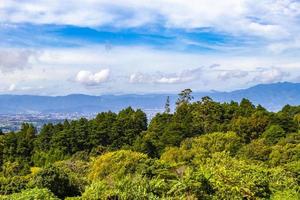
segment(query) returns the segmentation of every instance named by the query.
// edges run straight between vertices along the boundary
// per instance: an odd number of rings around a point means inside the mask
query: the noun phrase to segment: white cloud
[[[31,92],[35,91],[40,92],[44,89],[44,87],[40,85],[41,86],[34,86],[26,85],[22,85],[13,83],[11,84],[6,88],[2,88],[3,91],[6,92],[15,93],[22,92],[20,93],[25,92]]]
[[[248,71],[236,70],[224,70],[220,72],[218,76],[218,79],[225,80],[226,80],[230,79],[235,78],[239,79],[244,78],[249,75],[249,72]]]
[[[94,73],[90,71],[84,70],[78,72],[75,80],[79,83],[86,85],[97,85],[99,84],[107,81],[109,77],[110,70],[108,69],[103,69],[98,72]]]
[[[16,89],[16,84],[11,84],[8,89],[8,91],[12,92],[13,91]]]
[[[151,82],[151,77],[149,80],[149,75],[148,75],[138,72],[139,73],[134,73],[130,75],[129,80],[130,83],[140,83]]]
[[[278,82],[283,80],[289,76],[290,75],[289,73],[282,70],[278,68],[273,67],[271,68],[258,68],[256,75],[253,81],[254,82],[263,83],[267,83]]]
[[[75,0],[68,0],[66,3],[59,0],[42,0],[38,1],[32,0],[21,1],[15,0],[0,0],[0,28],[18,26],[18,23],[57,25],[70,25],[100,29],[103,27],[114,27],[120,30],[135,27],[142,27],[146,29],[161,27],[170,28],[174,28],[174,32],[179,29],[183,29],[186,31],[193,29],[197,30],[204,28],[213,32],[217,32],[235,37],[242,40],[241,46],[233,44],[229,45],[230,41],[226,41],[226,46],[219,43],[202,43],[198,41],[194,41],[190,38],[175,38],[184,43],[180,45],[194,45],[218,51],[229,51],[234,50],[238,53],[242,52],[246,53],[258,51],[265,48],[269,50],[262,53],[281,53],[290,50],[295,50],[300,49],[300,28],[299,24],[300,12],[300,1],[290,0],[224,0],[220,1],[216,4],[211,3],[211,0],[167,0],[117,0],[113,1],[105,0],[89,0],[85,1]]]
[[[108,53],[103,46],[93,46],[87,48],[43,49],[42,53],[37,55],[37,60],[29,62],[30,67],[8,73],[0,73],[0,92],[6,92],[12,83],[16,84],[15,92],[22,94],[25,93],[60,95],[72,93],[81,93],[94,94],[98,95],[102,93],[131,93],[156,92],[178,92],[178,90],[189,87],[195,90],[199,90],[203,91],[212,89],[219,90],[232,90],[263,82],[289,81],[300,76],[300,62],[298,57],[279,56],[273,57],[251,55],[243,56],[238,56],[229,54],[223,55],[200,54],[185,52],[178,52],[133,46],[128,47],[120,46],[116,46],[111,50]],[[109,78],[101,84],[101,75],[93,76],[100,71],[98,66],[107,66]],[[78,72],[83,70],[89,71],[81,76],[77,79]],[[31,86],[32,90],[21,90],[23,86]],[[85,87],[92,85],[105,85],[105,87]],[[44,86],[43,90],[35,89],[40,85]],[[267,66],[264,68],[257,68],[257,66]],[[75,81],[81,84],[74,84]],[[249,72],[247,76],[245,72]]]
[[[180,83],[184,83],[196,80],[198,77],[199,79],[202,74],[202,69],[200,68],[195,68],[197,69],[185,70],[179,73],[164,73],[159,71],[153,74],[149,73],[142,73],[140,72],[131,74],[129,78],[129,82],[132,83],[152,83],[169,84]]]
[[[172,77],[173,76],[169,77],[163,77],[155,81],[158,83],[164,83],[168,84],[179,83],[186,82],[190,79],[189,78],[187,79],[183,78],[182,80],[182,77],[176,76]]]
[[[57,0],[42,0],[38,1],[30,0],[25,1],[9,0],[2,0],[0,6],[0,22],[5,23],[23,23],[46,24],[65,24],[79,26],[98,27],[106,25],[121,27],[133,27],[146,25],[159,24],[165,27],[172,28],[181,28],[188,29],[210,27],[220,31],[235,34],[242,34],[262,36],[272,39],[294,37],[299,35],[298,19],[300,14],[300,2],[292,0],[224,0],[213,3],[209,0],[169,0],[117,0],[113,1],[105,0],[89,0],[85,1],[71,0],[64,2]]]

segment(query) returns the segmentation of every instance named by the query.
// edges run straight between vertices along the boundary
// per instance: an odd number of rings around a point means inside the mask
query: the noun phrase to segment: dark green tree
[[[170,113],[171,109],[170,108],[170,99],[168,95],[166,100],[165,107],[165,111],[164,112],[166,113]]]
[[[178,96],[179,96],[176,102],[177,107],[181,105],[182,104],[186,103],[187,105],[193,98],[192,94],[191,96],[192,90],[190,89],[185,89],[179,93]]]
[[[286,134],[283,128],[280,127],[282,126],[276,125],[271,125],[262,135],[263,139],[264,137],[266,141],[268,144],[274,144],[278,142],[281,138],[285,137]]]
[[[141,135],[141,132],[146,130],[147,128],[147,119],[146,115],[142,110],[138,109],[136,111],[134,110],[130,107],[120,111],[117,116],[112,128],[112,133],[110,137],[110,141],[112,141],[112,147],[118,149],[125,146],[129,146],[133,144],[137,137]]]
[[[52,192],[58,197],[63,199],[66,197],[78,196],[80,193],[80,189],[73,184],[70,179],[68,175],[62,170],[56,167],[47,167],[41,171],[36,174],[31,181],[30,184],[35,187],[42,188],[46,188],[50,190]]]

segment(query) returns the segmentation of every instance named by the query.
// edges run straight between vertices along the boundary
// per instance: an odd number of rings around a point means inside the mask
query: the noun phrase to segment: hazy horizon
[[[76,95],[95,96],[100,96],[98,97],[105,96],[113,96],[132,95],[136,95],[140,96],[147,95],[177,95],[179,94],[181,90],[177,90],[179,91],[171,91],[151,92],[145,92],[133,93],[128,92],[108,93],[97,94],[81,93],[68,93],[60,95],[35,94],[19,93],[16,94],[12,93],[0,93],[0,95],[5,95],[30,96],[40,96],[55,97],[59,97]],[[201,90],[192,90],[193,94],[197,94],[202,93],[206,94],[207,93],[227,93],[250,89],[254,87],[256,87],[260,85],[278,85],[287,83],[288,84],[300,84],[297,82],[289,82],[285,81],[283,82],[265,83],[253,85],[248,87],[244,87],[231,90],[214,90],[214,89],[199,91]]]

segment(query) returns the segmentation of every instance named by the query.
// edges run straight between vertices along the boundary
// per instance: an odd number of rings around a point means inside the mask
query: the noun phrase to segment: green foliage
[[[89,176],[90,180],[97,180],[102,179],[106,177],[115,176],[119,177],[128,174],[138,173],[142,174],[145,170],[150,162],[150,159],[144,154],[127,150],[119,150],[121,151],[110,152],[103,155],[95,159],[95,161],[93,162]]]
[[[105,146],[111,145],[112,141],[113,130],[112,127],[115,122],[116,124],[117,116],[116,114],[111,112],[106,112],[108,113],[101,113],[97,115],[95,119],[90,121],[91,130],[90,131],[89,141],[91,146],[96,147],[100,145]]]
[[[83,192],[85,188],[88,184],[89,183],[87,177],[88,174],[90,169],[90,164],[86,162],[79,160],[69,160],[71,159],[63,161],[57,162],[53,165],[61,171],[68,176],[69,182],[71,186],[75,188],[81,192]]]
[[[264,162],[269,160],[269,156],[272,151],[271,147],[266,143],[265,139],[257,139],[255,140],[254,140],[250,143],[246,145],[245,145],[240,149],[238,153],[238,157],[246,159],[255,160]]]
[[[16,161],[24,163],[24,165],[29,164],[31,164],[31,156],[33,151],[34,145],[34,140],[36,136],[36,131],[34,127],[30,124],[22,124],[22,126],[20,132],[16,133],[12,132],[7,134],[3,139],[3,147],[2,145],[3,151],[2,149],[3,155],[3,161],[5,162],[9,161],[10,162],[14,162]]]
[[[186,104],[190,102],[193,98],[192,94],[191,96],[192,90],[190,89],[185,89],[178,94],[179,97],[177,101],[176,100],[176,105],[179,106],[183,105],[181,104]]]
[[[35,188],[33,189],[25,190],[19,193],[17,193],[10,195],[4,196],[0,196],[0,200],[58,200],[58,198],[54,196],[54,194],[50,192],[50,191],[46,189],[41,189]]]
[[[37,151],[33,154],[31,159],[35,166],[41,167],[44,166],[48,166],[54,163],[54,162],[66,159],[67,159],[71,156],[65,154],[64,151],[63,151],[59,149],[53,148],[47,152],[43,151]]]
[[[47,188],[52,192],[58,197],[60,198],[64,198],[70,196],[76,196],[80,194],[80,188],[79,188],[73,183],[71,181],[67,173],[59,168],[57,167],[48,167],[50,168],[45,168],[38,172],[32,179],[29,184],[29,187],[34,186],[40,188]]]
[[[182,176],[176,179],[172,180],[167,180],[159,178],[148,179],[139,175],[133,176],[126,176],[118,179],[110,180],[106,180],[96,181],[91,184],[82,195],[82,199],[125,199],[146,199],[173,199],[174,196],[177,199],[205,199],[209,197],[214,192],[210,185],[208,181],[203,175],[195,173],[187,170]]]
[[[205,163],[203,163],[202,169],[204,173],[208,175],[212,184],[216,191],[216,196],[220,199],[240,199],[244,198],[248,199],[263,198],[269,198],[271,194],[268,178],[268,174],[264,168],[231,158],[228,154],[224,153],[214,153],[211,158],[207,159]]]
[[[55,124],[46,124],[38,134],[31,124],[23,124],[20,131],[0,134],[0,199],[88,199],[216,199],[299,199],[300,183],[300,132],[298,132],[300,123],[300,106],[286,106],[277,113],[269,112],[260,105],[256,106],[245,98],[241,102],[219,103],[205,96],[201,100],[192,102],[193,98],[190,89],[186,89],[179,94],[175,113],[170,113],[170,104],[168,99],[165,112],[157,114],[150,122],[148,127],[146,114],[139,109],[135,110],[130,107],[122,110],[118,113],[106,112],[99,113],[95,119],[82,119]]]
[[[112,182],[102,181],[97,181],[91,184],[82,195],[82,199],[88,199],[92,200],[103,199],[116,199],[125,200],[130,199],[134,200],[143,199],[158,199],[158,196],[154,192],[155,190],[159,190],[161,186],[160,185],[159,181],[155,184],[151,181],[147,180],[147,179],[140,176],[134,177],[127,176],[120,179]]]
[[[273,144],[277,143],[280,139],[286,135],[284,129],[282,128],[278,125],[273,125],[269,127],[262,135],[263,139],[264,137],[265,139],[268,144]]]
[[[270,122],[270,119],[269,114],[263,111],[255,111],[248,117],[240,116],[232,120],[232,127],[231,125],[232,130],[236,132],[243,138],[246,143],[249,143],[251,140],[256,139],[265,131]],[[248,113],[247,116],[250,112],[246,112]]]
[[[39,134],[36,140],[34,141],[35,151],[48,151],[50,149],[51,145],[51,139],[53,135],[56,131],[55,127],[52,123],[44,125]]]
[[[141,132],[147,129],[147,119],[146,114],[139,109],[135,111],[130,107],[121,111],[120,111],[118,115],[115,123],[113,124],[112,131],[111,139],[113,148],[119,148],[133,144],[135,139],[139,136]]]
[[[27,185],[30,180],[30,177],[26,176],[14,176],[10,177],[0,177],[0,195],[12,194],[13,193],[19,192],[22,190],[27,188]]]
[[[275,114],[272,120],[274,125],[275,124],[276,124],[282,127],[287,133],[296,132],[298,128],[298,124],[297,123],[294,119],[295,115],[295,113],[294,109],[298,109],[297,110],[299,109],[295,107],[285,106],[281,111]]]
[[[165,113],[169,113],[168,114],[171,112],[170,105],[170,99],[168,95],[166,100],[165,107]]]
[[[223,152],[223,151],[227,152],[231,155],[235,155],[239,149],[242,145],[242,140],[237,134],[233,132],[224,133],[218,132],[220,133],[216,133],[208,134],[198,137],[192,139],[188,139],[183,142],[180,148],[169,148],[162,154],[161,159],[168,162],[175,164],[176,163],[182,163],[191,164],[210,157],[212,153],[219,152]]]
[[[4,135],[3,135],[2,131],[0,131],[1,135],[0,133],[0,169],[1,168],[3,164],[4,154],[3,149],[4,151]]]
[[[3,176],[8,177],[19,175],[23,175],[28,174],[28,173],[30,169],[29,165],[26,162],[24,163],[20,161],[18,161],[12,162],[8,161],[4,163],[2,167],[2,172]]]
[[[275,194],[271,196],[271,200],[298,200],[300,199],[300,195],[299,191],[295,190],[285,190],[283,191],[279,191],[275,193]]]
[[[172,119],[172,115],[170,114],[165,113],[161,114],[158,114],[152,119],[150,124],[149,125],[148,130],[141,133],[141,136],[138,137],[134,144],[134,149],[148,154],[149,156],[154,157],[158,157],[165,147],[165,145],[161,138],[164,137],[168,139],[169,138],[165,136],[168,134],[167,129],[167,124],[169,124]],[[179,137],[177,137],[177,141],[178,140],[182,139]]]
[[[228,152],[232,155],[235,155],[237,151],[242,145],[242,140],[237,134],[233,132],[229,132],[225,133],[218,132],[216,133],[208,134],[198,137],[195,138],[191,140],[191,143],[183,143],[183,146],[187,149],[191,144],[192,148],[202,148],[206,149],[209,153],[221,152],[224,151]]]
[[[285,138],[282,138],[277,144],[272,147],[272,151],[270,155],[270,163],[273,165],[279,165],[295,161],[299,161],[300,159],[300,132],[296,133],[290,134]]]

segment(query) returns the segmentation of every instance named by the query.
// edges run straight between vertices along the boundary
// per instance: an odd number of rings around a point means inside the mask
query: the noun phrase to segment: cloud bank
[[[25,1],[11,0],[3,0],[0,5],[0,22],[7,23],[59,24],[62,25],[71,25],[96,28],[103,26],[112,26],[126,28],[157,24],[169,28],[177,28],[190,29],[211,27],[220,31],[227,32],[233,34],[250,34],[270,38],[276,38],[289,37],[296,33],[297,29],[295,25],[300,14],[300,2],[292,0],[228,0],[219,1],[215,4],[211,3],[211,0],[192,0],[188,1],[182,0],[138,0],[118,0],[114,1],[104,0],[99,1],[91,0],[85,1],[71,0],[64,2],[57,0],[43,0],[39,1],[29,0]]]
[[[113,1],[103,0],[89,0],[85,1],[75,0],[62,1],[58,0],[28,0],[24,1],[14,0],[1,0],[0,5],[0,72],[1,87],[6,91],[29,91],[42,85],[45,92],[53,94],[80,93],[98,94],[108,92],[113,93],[175,91],[188,87],[198,90],[230,90],[250,86],[255,84],[294,80],[300,76],[300,20],[300,1],[290,0],[222,0],[215,4],[208,0],[117,0]],[[97,66],[106,66],[109,68],[100,70]],[[92,87],[105,85],[105,87]]]

